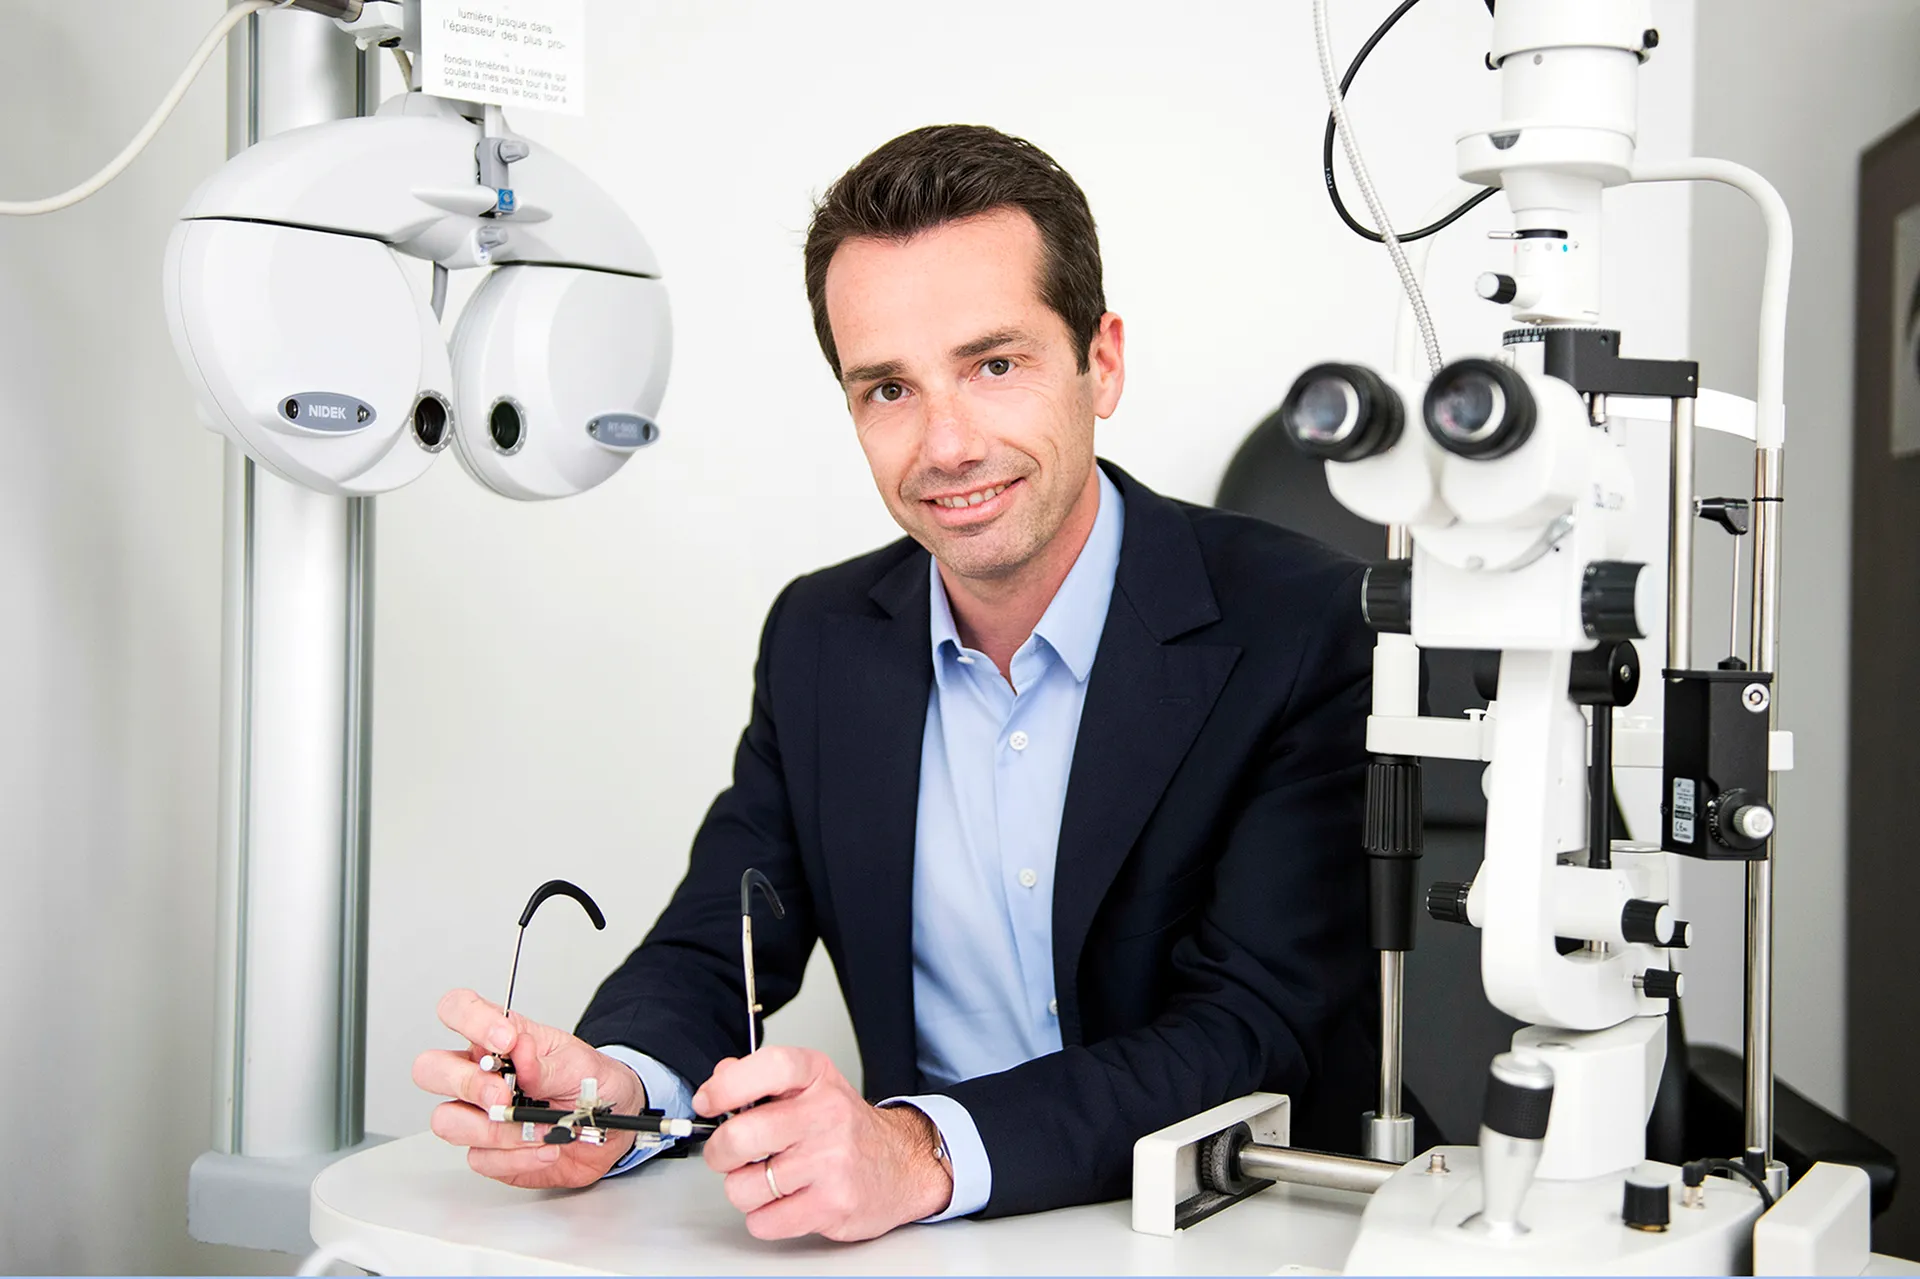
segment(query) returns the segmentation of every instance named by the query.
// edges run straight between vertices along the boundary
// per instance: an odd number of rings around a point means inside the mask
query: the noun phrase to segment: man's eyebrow
[[[843,370],[843,382],[850,385],[856,383],[896,377],[902,373],[904,367],[901,361],[891,360],[878,363],[860,366]]]
[[[965,360],[981,355],[997,348],[1019,345],[1033,345],[1034,339],[1022,329],[1005,329],[984,335],[955,348],[951,351],[951,357],[956,360]]]

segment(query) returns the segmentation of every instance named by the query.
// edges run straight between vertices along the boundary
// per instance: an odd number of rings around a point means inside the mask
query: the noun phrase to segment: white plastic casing
[[[373,240],[238,221],[182,221],[175,226],[165,255],[164,288],[172,337],[208,424],[283,478],[327,494],[358,497],[393,490],[420,476],[435,456],[416,443],[410,426],[416,399],[426,389],[445,394],[452,388],[448,359],[431,311],[408,282],[392,250]],[[312,429],[285,415],[284,405],[316,393],[358,401],[373,410],[369,422],[331,424],[335,429]]]
[[[475,180],[475,150],[483,132],[440,100],[409,93],[392,114],[327,122],[279,133],[237,154],[200,186],[180,215],[187,219],[242,219],[321,228],[382,241],[411,255],[458,267],[520,261],[559,262],[636,275],[660,276],[658,260],[630,218],[612,196],[551,150],[524,138],[529,154],[510,168],[520,204],[510,218],[487,218],[495,197]],[[482,262],[473,258],[473,236],[482,230],[501,236]]]
[[[1452,519],[1439,493],[1439,472],[1446,456],[1432,441],[1421,420],[1424,384],[1396,375],[1380,375],[1390,394],[1397,396],[1404,416],[1400,436],[1391,447],[1376,455],[1356,461],[1327,461],[1325,467],[1329,488],[1338,501],[1363,518],[1380,524],[1441,525]]]
[[[462,462],[478,481],[500,494],[525,501],[563,497],[590,489],[616,473],[634,449],[602,444],[589,434],[589,423],[606,414],[627,414],[653,421],[664,395],[671,359],[671,330],[667,294],[659,281],[598,271],[531,265],[498,267],[463,310],[453,340],[455,447]],[[521,416],[522,438],[512,450],[499,448],[489,427],[493,411],[505,399]]]
[[[1814,1164],[1756,1224],[1753,1233],[1753,1274],[1758,1276],[1789,1275],[1860,1275],[1871,1261],[1871,1182],[1866,1172],[1858,1167],[1821,1162]]]
[[[494,491],[520,499],[560,497],[590,489],[617,471],[634,447],[651,440],[670,362],[669,311],[656,257],[618,201],[566,161],[529,139],[510,173],[518,199],[511,215],[496,215],[497,193],[477,183],[475,153],[484,131],[451,102],[412,92],[386,103],[377,117],[332,121],[279,134],[243,151],[214,173],[190,198],[169,248],[164,289],[174,342],[210,424],[280,476],[327,494],[353,496],[389,491],[421,475],[435,454],[415,441],[411,413],[423,393],[446,399],[452,411],[447,433],[468,470]],[[396,253],[450,268],[496,267],[460,319],[452,358],[424,293],[409,284]],[[314,392],[372,414],[356,429],[307,430],[280,411],[290,397]],[[504,397],[522,414],[522,442],[511,451],[495,447],[487,428],[491,407]],[[626,415],[597,438],[587,433],[588,423],[609,414]]]

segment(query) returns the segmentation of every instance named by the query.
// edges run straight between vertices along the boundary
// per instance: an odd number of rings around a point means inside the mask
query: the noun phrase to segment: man
[[[1245,518],[1168,501],[1093,456],[1094,422],[1113,413],[1124,386],[1124,326],[1104,305],[1095,225],[1079,187],[1032,145],[985,128],[945,125],[895,138],[838,180],[817,206],[804,255],[815,324],[882,496],[907,539],[790,584],[768,614],[734,777],[697,834],[686,877],[648,938],[596,993],[575,1035],[529,1023],[464,990],[443,999],[440,1016],[473,1047],[421,1055],[415,1080],[446,1096],[432,1123],[483,1174],[525,1186],[580,1186],[637,1162],[623,1133],[603,1147],[530,1145],[483,1113],[508,1090],[474,1063],[484,1051],[510,1051],[526,1091],[568,1105],[587,1075],[622,1113],[730,1114],[703,1152],[756,1236],[872,1237],[907,1222],[1025,1212],[1126,1194],[1137,1136],[1261,1087],[1292,1094],[1301,1145],[1351,1149],[1376,1063],[1360,830],[1371,637],[1359,619],[1360,566],[1306,539]],[[769,1011],[791,999],[817,939],[832,956],[860,1043],[865,1099],[817,1052],[788,1046],[746,1051],[738,944],[739,881],[750,866],[768,875],[788,909],[756,930],[758,992]]]

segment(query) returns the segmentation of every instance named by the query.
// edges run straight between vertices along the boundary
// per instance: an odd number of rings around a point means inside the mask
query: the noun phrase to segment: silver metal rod
[[[1366,1142],[1369,1152],[1375,1155],[1400,1153],[1396,1147],[1411,1145],[1410,1124],[1401,1123],[1404,1047],[1404,952],[1386,950],[1380,952],[1381,1053],[1378,1108],[1366,1123]],[[1387,555],[1389,559],[1410,559],[1413,553],[1411,532],[1407,525],[1395,524],[1387,528]]]
[[[1778,836],[1769,845],[1767,859],[1748,863],[1746,879],[1747,897],[1745,1011],[1745,1147],[1763,1150],[1772,1161],[1774,1084],[1772,1023],[1774,894],[1772,857],[1778,854]],[[1781,449],[1756,449],[1752,519],[1751,657],[1753,669],[1774,674],[1769,715],[1770,731],[1778,726],[1781,689],[1777,668],[1779,563],[1781,530],[1783,461]],[[1777,776],[1769,773],[1768,806],[1778,813]]]
[[[226,466],[219,877],[214,1149],[251,1157],[323,1154],[355,1143],[363,1136],[369,660],[371,649],[371,505],[316,494],[260,469],[229,445]],[[349,39],[325,18],[310,13],[276,12],[251,18],[229,48],[229,154],[286,129],[356,115],[366,95],[362,61]],[[249,1085],[255,1067],[267,1072],[257,1090]]]
[[[1400,1164],[1333,1154],[1250,1143],[1239,1152],[1240,1171],[1245,1176],[1281,1182],[1365,1193],[1372,1193],[1402,1168]]]
[[[1732,561],[1727,656],[1737,659],[1741,654],[1739,639],[1740,566],[1742,537],[1735,536],[1730,539]]]
[[[1688,669],[1692,664],[1692,595],[1693,577],[1695,454],[1695,400],[1688,398],[1673,400],[1670,439],[1669,542],[1667,628],[1667,668]]]
[[[1379,1116],[1392,1119],[1401,1115],[1403,1083],[1402,1047],[1404,996],[1404,952],[1387,950],[1380,952],[1381,1012],[1382,1017]]]

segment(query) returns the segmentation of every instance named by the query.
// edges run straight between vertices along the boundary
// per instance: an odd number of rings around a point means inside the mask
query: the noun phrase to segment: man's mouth
[[[958,494],[941,496],[925,499],[936,505],[951,509],[960,509],[972,506],[977,506],[996,497],[1014,482],[1008,481]]]
[[[922,499],[925,504],[934,510],[933,518],[940,525],[951,530],[985,525],[996,519],[1016,498],[1015,492],[1023,481],[1017,478],[956,493],[950,493]]]

